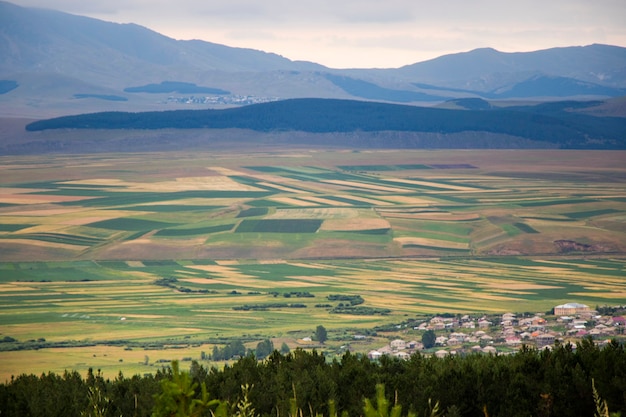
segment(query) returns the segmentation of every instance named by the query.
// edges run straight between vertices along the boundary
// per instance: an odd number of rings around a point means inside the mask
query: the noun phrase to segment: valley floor
[[[292,349],[313,347],[307,340],[319,324],[329,329],[332,339],[327,348],[329,354],[339,354],[348,347],[364,353],[383,347],[392,339],[419,340],[426,329],[394,327],[444,314],[471,315],[475,320],[505,313],[540,313],[572,301],[592,307],[626,305],[626,166],[626,152],[538,150],[338,150],[276,147],[254,151],[119,153],[0,157],[0,340],[0,358],[16,365],[6,372],[99,368],[143,372],[160,360],[195,358],[238,339],[251,349],[267,337]],[[570,336],[564,323],[553,332],[557,338]],[[601,323],[587,323],[586,332]]]

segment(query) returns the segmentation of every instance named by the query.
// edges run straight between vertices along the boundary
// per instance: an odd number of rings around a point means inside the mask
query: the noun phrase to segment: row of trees
[[[213,349],[212,353],[209,357],[203,353],[201,359],[217,361],[228,360],[235,358],[239,358],[248,355],[252,355],[260,360],[264,359],[270,355],[275,349],[273,342],[269,339],[265,339],[257,344],[256,349],[246,349],[242,341],[237,341],[228,344],[221,348],[216,345]],[[280,354],[286,354],[290,352],[290,349],[286,343],[282,343],[280,350]]]
[[[576,346],[560,344],[551,350],[523,349],[512,356],[472,354],[464,357],[435,358],[417,354],[405,361],[386,356],[374,363],[364,356],[347,353],[342,358],[329,362],[321,353],[296,350],[285,355],[275,350],[262,362],[250,354],[221,369],[205,367],[193,361],[189,372],[180,373],[176,366],[164,368],[153,375],[126,377],[121,374],[111,380],[91,371],[85,380],[74,371],[63,374],[21,375],[0,386],[0,409],[2,417],[48,416],[79,417],[87,409],[98,409],[103,416],[189,415],[172,413],[161,414],[165,403],[173,407],[181,402],[171,398],[173,394],[185,391],[186,405],[209,403],[234,410],[244,402],[254,413],[249,416],[294,416],[294,408],[302,416],[364,416],[364,399],[380,397],[380,386],[385,387],[386,404],[401,405],[402,417],[410,413],[418,417],[425,415],[470,416],[554,416],[565,417],[594,416],[601,407],[626,415],[626,350],[615,341],[600,349],[589,338]],[[216,408],[207,408],[195,415],[210,415]],[[187,384],[184,390],[175,387],[182,381]]]
[[[107,112],[68,116],[34,122],[27,125],[25,130],[32,131],[66,128],[79,129],[151,129],[174,128],[237,128],[261,131],[299,131],[317,133],[346,132],[383,132],[387,131],[406,132],[455,133],[464,132],[490,132],[552,143],[556,146],[570,148],[624,148],[623,132],[626,128],[626,123],[622,118],[598,117],[563,110],[576,104],[571,102],[553,103],[549,106],[524,106],[504,109],[494,108],[488,111],[457,110],[348,100],[316,99],[291,99],[240,107],[217,110],[185,110],[145,112],[141,113]],[[403,146],[413,146],[406,141]],[[470,148],[473,143],[466,142]]]

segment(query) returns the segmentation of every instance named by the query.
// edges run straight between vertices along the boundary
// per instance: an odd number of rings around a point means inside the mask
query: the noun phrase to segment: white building
[[[590,308],[586,305],[577,303],[568,303],[554,307],[554,314],[558,316],[566,316],[584,313],[589,312]]]

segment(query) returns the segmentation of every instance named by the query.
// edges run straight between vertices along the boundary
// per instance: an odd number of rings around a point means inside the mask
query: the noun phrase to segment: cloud
[[[331,66],[378,66],[403,65],[449,53],[489,46],[506,51],[525,51],[560,46],[608,43],[626,46],[626,3],[622,0],[520,0],[513,2],[498,0],[309,0],[175,0],[14,0],[18,5],[50,8],[117,22],[133,22],[178,39],[199,39],[234,46],[254,48],[277,53],[292,59],[310,60]]]

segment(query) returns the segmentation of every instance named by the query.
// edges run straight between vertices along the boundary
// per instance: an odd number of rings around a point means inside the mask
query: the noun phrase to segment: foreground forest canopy
[[[474,354],[463,357],[448,356],[444,358],[428,357],[416,354],[406,361],[384,356],[376,363],[363,356],[349,353],[329,363],[321,353],[298,350],[283,356],[276,351],[261,363],[253,356],[247,356],[222,369],[206,368],[194,362],[189,372],[180,372],[176,363],[153,374],[128,378],[121,373],[114,378],[91,370],[85,379],[75,371],[62,374],[21,375],[0,386],[0,408],[3,416],[147,416],[151,415],[284,416],[384,415],[392,407],[403,416],[561,416],[609,416],[608,412],[626,413],[626,353],[623,346],[613,341],[603,348],[597,347],[589,338],[576,345],[558,345],[553,349],[537,350],[525,348],[516,354],[507,356]],[[386,403],[381,399],[383,386],[386,393]]]
[[[135,113],[117,112],[106,112],[62,117],[34,122],[26,126],[26,131],[38,131],[52,129],[195,129],[201,128],[218,129],[230,129],[234,128],[265,132],[297,131],[315,133],[344,132],[419,132],[445,134],[454,134],[462,132],[486,132],[546,143],[556,148],[573,149],[624,149],[626,145],[624,134],[626,130],[626,119],[617,117],[599,117],[573,112],[572,110],[600,105],[597,101],[580,102],[572,101],[502,108],[493,107],[481,99],[456,100],[454,104],[460,109],[432,108],[360,101],[324,99],[293,99],[220,110],[184,110]],[[408,148],[415,147],[415,143],[409,139],[376,146]],[[478,145],[468,138],[459,148],[473,148]],[[447,147],[443,142],[434,147]]]

